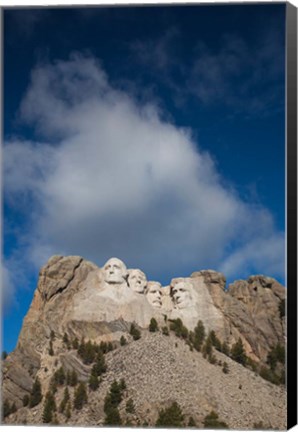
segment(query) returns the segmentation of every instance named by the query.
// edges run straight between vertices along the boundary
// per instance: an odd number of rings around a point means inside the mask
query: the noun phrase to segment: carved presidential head
[[[120,259],[116,258],[110,258],[105,264],[103,268],[104,278],[105,282],[109,283],[110,284],[120,284],[124,282],[127,275],[127,270],[125,265]]]
[[[128,283],[132,290],[138,293],[144,293],[145,288],[147,284],[147,280],[146,276],[141,270],[137,269],[132,269],[128,271]]]
[[[176,278],[171,281],[171,285],[170,287],[171,291],[171,295],[174,304],[177,309],[181,309],[185,308],[190,307],[193,305],[193,300],[191,292],[192,290],[192,286],[190,282],[182,278]]]
[[[162,305],[162,299],[161,301],[162,294],[162,290],[161,285],[159,282],[151,281],[147,283],[147,287],[145,291],[146,296],[149,303],[154,307],[160,308]]]

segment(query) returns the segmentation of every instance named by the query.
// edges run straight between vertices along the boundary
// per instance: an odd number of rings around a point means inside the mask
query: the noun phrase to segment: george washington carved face
[[[188,282],[180,279],[174,279],[171,284],[171,295],[173,299],[174,304],[176,308],[181,309],[186,308],[192,306],[193,303],[191,293],[191,284]]]
[[[148,302],[154,307],[160,308],[162,306],[162,302],[161,297],[162,296],[161,285],[159,282],[155,282],[151,281],[152,282],[148,282],[147,287],[145,292]]]
[[[103,268],[104,272],[104,281],[110,284],[121,284],[121,283],[125,282],[125,278],[127,275],[127,270],[125,265],[120,259],[116,258],[110,258],[105,264]]]
[[[145,288],[147,284],[147,280],[146,276],[141,270],[137,269],[131,269],[133,270],[129,270],[128,281],[128,283],[132,290],[138,293],[144,293]]]

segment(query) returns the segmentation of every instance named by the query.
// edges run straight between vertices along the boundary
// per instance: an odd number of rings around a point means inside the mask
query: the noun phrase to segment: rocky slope
[[[254,423],[262,422],[266,426],[278,429],[285,428],[285,391],[283,387],[274,385],[220,353],[216,353],[217,360],[226,361],[231,372],[224,374],[220,366],[211,364],[198,352],[190,350],[186,343],[173,335],[167,336],[160,333],[150,334],[147,329],[151,318],[155,317],[160,327],[165,324],[165,320],[180,318],[189,329],[193,329],[198,321],[202,321],[207,331],[214,330],[219,339],[226,342],[230,347],[240,338],[248,356],[257,363],[264,363],[270,350],[277,344],[284,345],[284,318],[280,312],[286,289],[271,277],[253,276],[246,281],[237,281],[225,289],[225,275],[209,270],[194,272],[191,277],[172,281],[169,287],[146,291],[147,280],[136,288],[124,264],[118,277],[105,265],[102,269],[80,257],[53,256],[41,270],[38,285],[30,308],[25,318],[16,349],[8,356],[3,365],[3,399],[16,404],[17,412],[6,417],[5,421],[11,423],[42,424],[42,403],[31,409],[23,407],[23,397],[29,394],[36,376],[41,379],[43,395],[47,391],[52,373],[60,366],[76,370],[81,380],[89,380],[90,366],[84,365],[75,352],[66,350],[62,342],[63,335],[67,334],[70,339],[83,337],[97,343],[101,341],[111,341],[119,347],[106,355],[108,369],[97,392],[89,392],[89,403],[79,412],[73,411],[69,424],[80,425],[98,425],[103,423],[103,399],[109,386],[114,379],[124,377],[127,383],[126,398],[133,397],[137,413],[128,420],[135,424],[145,421],[154,426],[160,408],[174,400],[180,404],[186,416],[192,416],[198,425],[202,425],[203,419],[213,408],[231,428],[252,428]],[[142,331],[142,339],[133,342],[128,332],[133,321]],[[54,356],[49,354],[50,334],[55,333]],[[132,341],[127,345],[120,348],[119,341],[123,335]],[[122,416],[126,416],[123,402],[119,409]],[[62,414],[58,422],[65,423],[65,419]],[[57,398],[62,397],[61,388],[57,394]],[[153,295],[159,302],[152,302]]]

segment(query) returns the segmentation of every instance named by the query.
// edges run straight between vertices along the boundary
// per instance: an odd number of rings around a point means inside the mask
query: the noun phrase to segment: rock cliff
[[[269,351],[278,344],[284,345],[285,323],[282,308],[286,289],[274,279],[260,275],[251,277],[246,281],[236,281],[227,288],[224,275],[212,270],[197,271],[187,278],[174,278],[166,288],[157,282],[147,281],[145,273],[137,269],[127,269],[123,262],[115,258],[110,259],[102,268],[77,256],[53,256],[40,271],[38,285],[30,308],[25,318],[16,349],[3,362],[3,399],[16,404],[18,411],[8,417],[9,422],[41,424],[41,407],[32,410],[23,407],[23,398],[30,393],[34,380],[38,375],[45,393],[50,382],[50,378],[57,365],[76,370],[81,380],[87,380],[90,372],[73,351],[65,351],[62,341],[65,334],[71,340],[84,338],[98,344],[102,341],[111,342],[118,347],[121,336],[130,339],[129,332],[132,322],[142,331],[141,340],[107,354],[108,372],[102,381],[100,395],[104,394],[111,380],[124,375],[131,393],[136,400],[139,419],[154,422],[161,405],[175,398],[187,413],[201,423],[208,410],[215,409],[230,426],[235,428],[252,427],[253,420],[265,423],[275,428],[283,428],[285,420],[285,390],[265,381],[253,372],[236,363],[222,353],[216,353],[219,359],[229,364],[231,373],[226,375],[196,352],[190,352],[184,342],[173,342],[173,335],[167,337],[160,334],[149,335],[148,328],[151,318],[155,318],[160,328],[178,317],[189,330],[193,330],[200,319],[207,332],[213,330],[220,341],[230,347],[240,339],[249,358],[259,364],[265,364]],[[84,416],[72,417],[72,424],[86,424],[95,425],[102,424],[103,397],[96,398],[93,392]],[[54,356],[49,354],[49,343],[55,333]],[[231,406],[234,402],[234,416],[231,422]],[[241,381],[243,390],[236,389]],[[141,381],[143,397],[140,392]]]

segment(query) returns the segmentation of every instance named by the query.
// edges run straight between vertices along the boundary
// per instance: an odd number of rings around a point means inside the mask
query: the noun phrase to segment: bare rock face
[[[21,408],[23,396],[28,394],[37,375],[45,383],[49,383],[49,374],[44,370],[52,370],[53,364],[48,352],[51,333],[55,334],[57,340],[55,348],[59,351],[59,342],[65,333],[71,338],[90,340],[94,342],[107,341],[119,343],[121,336],[127,336],[133,322],[141,329],[147,329],[153,316],[161,327],[167,319],[173,320],[179,318],[189,330],[193,330],[200,319],[207,331],[214,330],[219,339],[225,342],[231,347],[240,337],[248,356],[258,362],[264,362],[270,349],[278,343],[284,344],[284,319],[280,315],[280,305],[285,296],[285,288],[274,279],[260,275],[251,277],[246,281],[236,281],[226,289],[226,280],[223,274],[210,270],[195,271],[189,278],[174,278],[167,287],[162,287],[158,281],[147,281],[146,275],[140,269],[127,269],[124,263],[116,258],[112,258],[101,268],[77,256],[53,256],[41,270],[37,287],[29,310],[24,320],[16,349],[6,359],[3,366],[3,396]],[[86,380],[90,371],[70,353],[61,352],[59,362],[66,367],[76,370],[82,380]],[[18,410],[18,415],[24,416],[23,410]],[[190,391],[189,398],[193,397]]]

